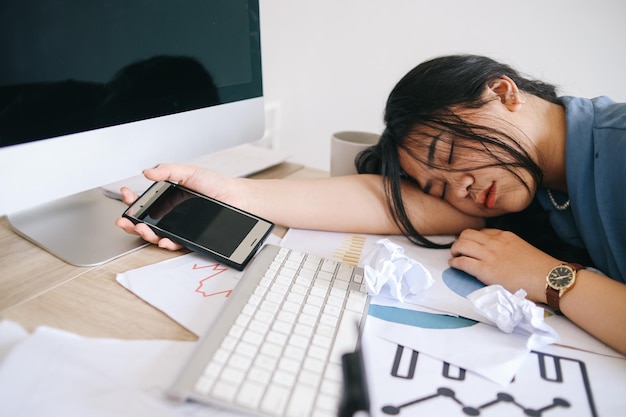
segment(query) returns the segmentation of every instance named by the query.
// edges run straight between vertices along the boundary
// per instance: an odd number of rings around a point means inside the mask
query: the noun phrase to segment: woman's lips
[[[491,209],[495,207],[496,199],[496,186],[494,181],[489,189],[488,189],[486,198],[485,205],[488,209]]]
[[[477,196],[476,202],[481,205],[489,209],[494,208],[495,206],[497,194],[496,193],[496,185],[494,181],[489,188],[486,189]]]

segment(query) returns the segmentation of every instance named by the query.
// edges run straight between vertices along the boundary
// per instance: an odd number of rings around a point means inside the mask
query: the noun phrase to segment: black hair
[[[527,149],[512,136],[489,126],[472,124],[460,118],[452,111],[453,107],[476,109],[482,107],[486,102],[483,94],[487,86],[505,76],[513,80],[522,92],[536,96],[552,103],[559,103],[555,86],[525,77],[509,66],[487,57],[472,55],[451,55],[432,59],[420,64],[405,75],[392,90],[387,100],[384,118],[385,128],[378,143],[361,153],[356,160],[358,173],[373,173],[382,175],[387,203],[396,225],[410,240],[419,245],[434,248],[447,247],[451,245],[435,243],[417,231],[410,221],[402,199],[401,182],[412,179],[401,169],[398,150],[403,150],[417,159],[415,148],[429,146],[430,140],[424,141],[428,136],[423,128],[428,127],[437,132],[445,132],[456,138],[454,146],[469,146],[480,149],[490,157],[490,163],[472,169],[490,166],[499,166],[516,175],[522,185],[530,191],[530,185],[525,183],[518,173],[520,169],[530,173],[535,186],[539,186],[543,179],[542,171]],[[511,230],[507,223],[518,227],[524,216],[503,216],[493,222],[501,228]],[[438,169],[442,169],[421,158],[420,162]],[[521,236],[533,244],[532,237]]]

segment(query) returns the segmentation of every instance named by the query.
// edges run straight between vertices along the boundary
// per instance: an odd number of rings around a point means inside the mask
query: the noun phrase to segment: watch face
[[[551,271],[547,278],[548,284],[553,288],[558,289],[562,289],[567,287],[572,284],[573,280],[574,274],[572,269],[564,265],[560,265],[551,270]]]

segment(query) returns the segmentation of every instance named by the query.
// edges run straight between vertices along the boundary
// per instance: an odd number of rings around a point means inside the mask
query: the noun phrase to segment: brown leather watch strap
[[[560,291],[549,286],[546,286],[546,293],[547,303],[554,312],[559,315],[564,315],[560,310]]]

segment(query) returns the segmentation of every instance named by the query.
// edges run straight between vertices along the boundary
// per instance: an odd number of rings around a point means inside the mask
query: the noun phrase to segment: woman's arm
[[[449,261],[450,266],[460,269],[476,277],[487,285],[500,284],[513,293],[522,288],[527,292],[527,298],[533,301],[546,304],[546,276],[552,268],[563,262],[537,249],[512,233],[494,229],[465,230],[453,245],[451,251],[453,257]],[[578,270],[575,285],[560,299],[560,309],[564,315],[578,326],[621,353],[626,354],[626,327],[623,322],[626,317],[626,285],[589,270]]]
[[[384,195],[382,177],[375,175],[359,175],[306,180],[291,180],[287,179],[271,180],[232,178],[205,169],[181,165],[161,165],[143,172],[147,178],[154,181],[165,180],[175,181],[195,190],[284,226],[304,229],[379,234],[398,234],[399,230],[388,211]],[[455,234],[468,227],[481,227],[484,220],[464,215],[443,201],[425,194],[412,184],[406,183],[403,187],[404,199],[415,227],[424,234]],[[145,239],[160,246],[175,249],[167,240],[163,242],[143,225],[133,225],[124,219],[119,219],[117,224],[129,233],[138,233]],[[131,203],[136,197],[129,189],[123,189],[122,194],[125,203]]]

